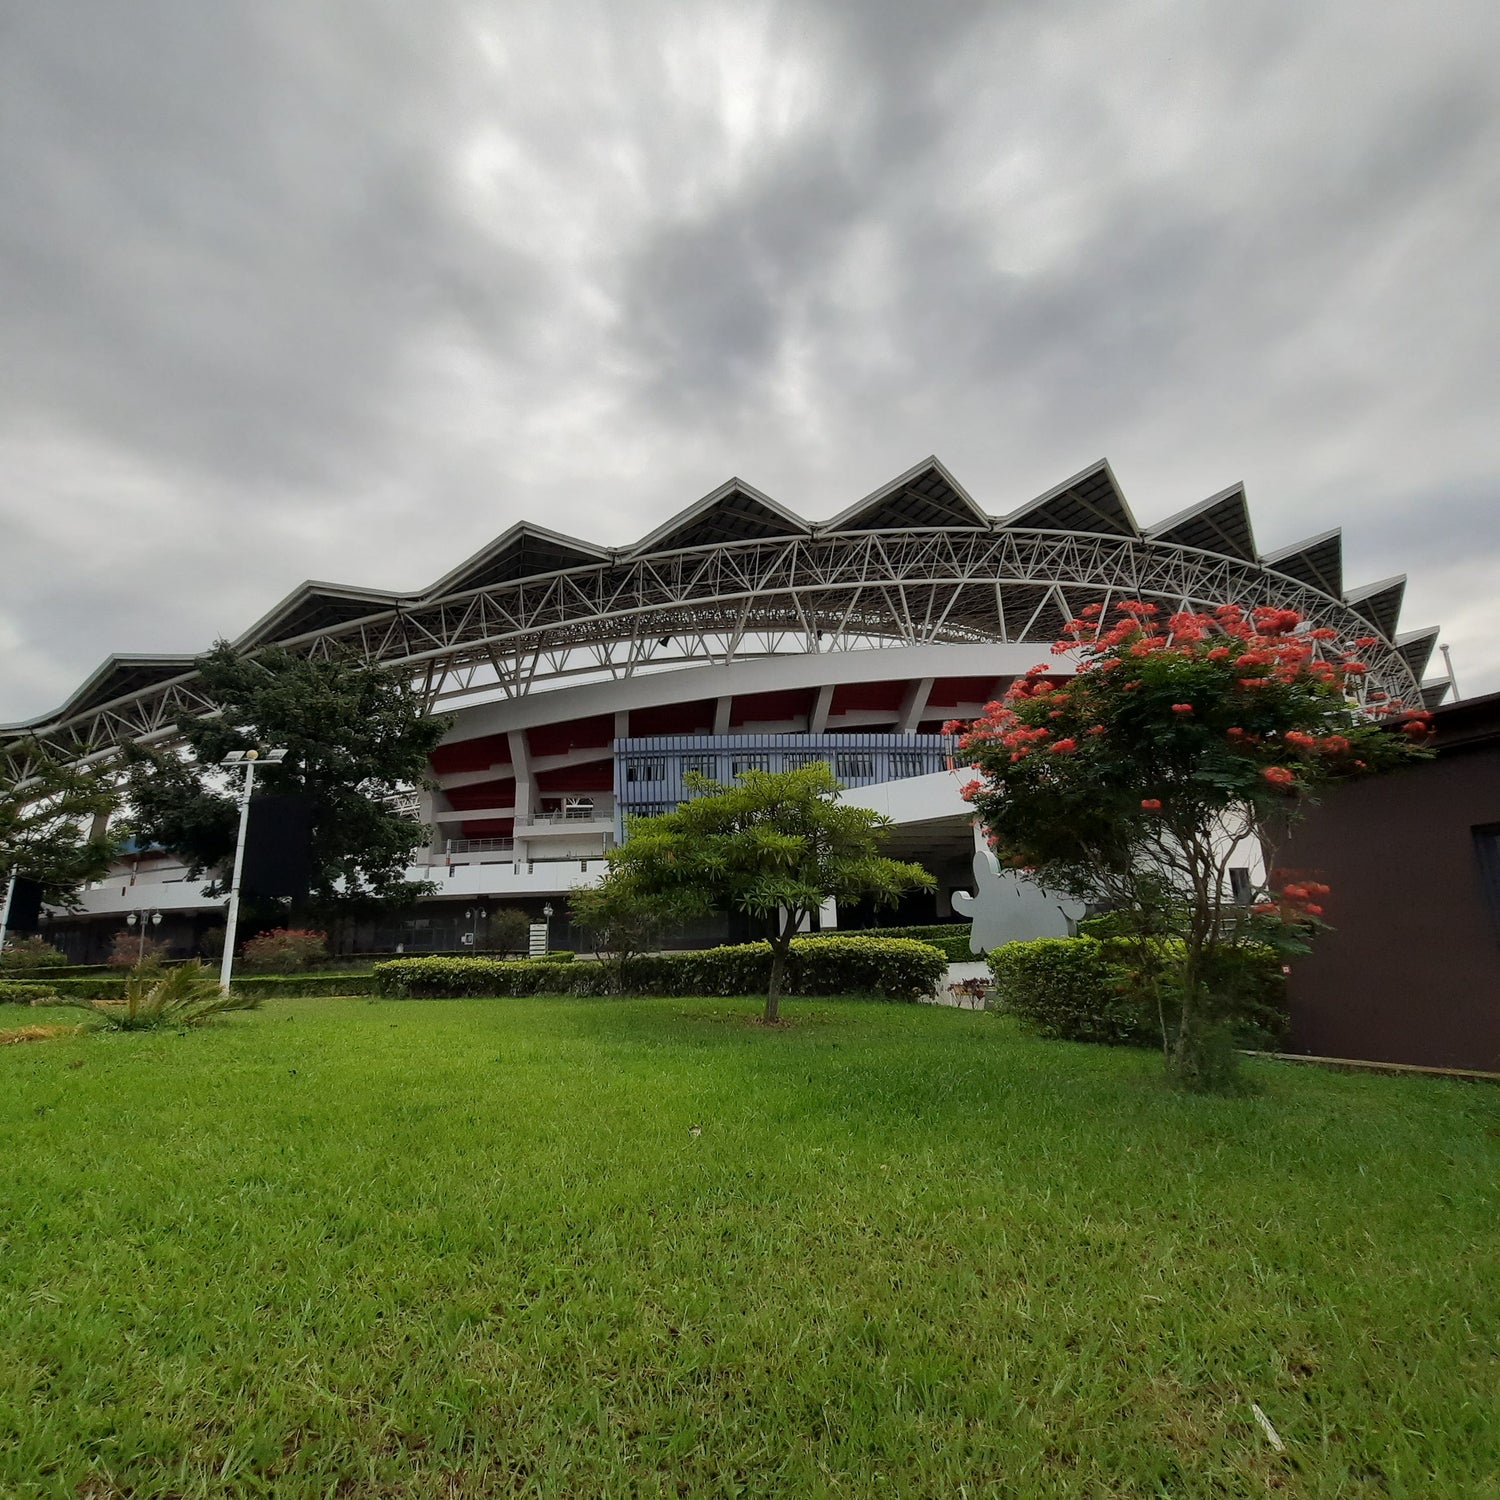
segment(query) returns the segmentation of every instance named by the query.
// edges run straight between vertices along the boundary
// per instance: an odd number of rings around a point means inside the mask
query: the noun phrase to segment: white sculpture
[[[982,834],[976,825],[973,865],[976,893],[954,892],[951,899],[956,912],[972,922],[970,948],[973,953],[985,953],[1006,942],[1045,937],[1066,937],[1076,933],[1076,923],[1085,913],[1084,905],[1054,895],[1017,872],[1001,869],[997,857],[984,843]]]

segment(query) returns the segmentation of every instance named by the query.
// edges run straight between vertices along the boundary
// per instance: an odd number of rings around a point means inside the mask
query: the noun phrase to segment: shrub
[[[243,962],[250,968],[271,973],[288,973],[307,968],[327,958],[327,933],[313,930],[278,928],[263,933],[247,941],[241,950]]]
[[[0,980],[0,1004],[10,1004],[27,1005],[44,1002],[57,996],[57,991],[48,984]]]
[[[213,926],[204,930],[198,940],[198,949],[203,958],[216,962],[222,959],[226,933],[225,926]]]
[[[994,1006],[1015,1014],[1026,1030],[1045,1038],[1125,1045],[1161,1047],[1161,1016],[1149,978],[1142,972],[1140,947],[1134,939],[1081,937],[1074,939],[1042,939],[1004,944],[987,957],[995,982]],[[1259,944],[1210,949],[1207,977],[1218,1011],[1236,1044],[1274,1050],[1283,1044],[1287,1027],[1285,987],[1279,956]],[[1158,959],[1169,1044],[1173,1039],[1181,1004],[1172,986],[1182,944],[1173,941],[1155,941],[1149,946]]]
[[[788,993],[805,996],[865,994],[912,1001],[934,993],[946,973],[947,961],[937,949],[908,939],[803,938],[792,942],[787,981]],[[378,994],[407,997],[513,996],[550,993],[580,995],[608,994],[614,987],[613,968],[601,964],[421,957],[386,961],[375,966],[375,987]],[[643,955],[633,960],[629,975],[631,993],[667,996],[755,994],[763,990],[771,974],[772,950],[767,942],[696,951]]]
[[[1048,938],[1003,944],[988,954],[988,963],[995,982],[994,1007],[1015,1014],[1024,1029],[1043,1038],[1128,1045],[1161,1046],[1161,1031],[1154,1006],[1121,984],[1121,973],[1109,960],[1106,944],[1090,938]]]
[[[950,963],[977,961],[982,957],[973,953],[970,947],[971,925],[966,923],[955,926],[950,925],[910,928],[830,930],[807,935],[808,940],[820,941],[861,938],[888,938],[919,941],[931,945],[941,951]]]
[[[147,937],[143,939],[138,933],[128,928],[115,934],[107,961],[111,968],[119,970],[139,969],[143,971],[160,970],[168,948],[167,942]]]
[[[489,939],[492,946],[499,951],[513,953],[526,953],[529,946],[530,918],[525,911],[514,907],[503,907],[496,910],[490,918]]]
[[[239,992],[223,993],[209,971],[194,961],[160,975],[137,974],[124,981],[121,999],[59,997],[57,1002],[87,1011],[106,1028],[116,1030],[146,1030],[169,1026],[198,1026],[212,1017],[231,1011],[259,1008],[260,998]]]
[[[540,963],[569,963],[576,960],[576,951],[558,949],[550,950],[545,954],[532,957],[525,961]]]
[[[40,937],[31,936],[16,939],[8,943],[0,954],[0,974],[25,973],[40,969],[64,966],[68,961],[65,954]]]

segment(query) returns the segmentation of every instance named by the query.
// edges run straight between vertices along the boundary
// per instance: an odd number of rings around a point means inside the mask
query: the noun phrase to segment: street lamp
[[[471,925],[470,933],[464,934],[465,945],[477,948],[477,933],[479,923],[487,919],[489,913],[485,907],[465,909],[464,917]]]
[[[226,920],[224,949],[221,963],[220,988],[227,993],[231,981],[235,940],[240,902],[240,888],[250,804],[257,764],[275,765],[281,763],[288,753],[285,748],[267,750],[251,749],[230,752],[218,763],[223,766],[244,769],[243,785],[240,793],[238,831],[233,862]]]
[[[554,909],[550,902],[545,903],[542,912],[546,926],[546,951],[550,952],[550,922],[554,914]]]
[[[138,967],[143,961],[147,927],[159,927],[163,919],[160,910],[149,913],[132,911],[126,917],[127,926],[133,930],[139,925]]]

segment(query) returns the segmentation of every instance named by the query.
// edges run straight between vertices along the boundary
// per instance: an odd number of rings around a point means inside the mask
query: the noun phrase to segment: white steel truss
[[[1139,537],[1036,530],[966,528],[830,533],[777,537],[609,560],[427,598],[404,599],[355,619],[266,644],[319,658],[345,651],[407,671],[432,709],[482,697],[516,697],[569,679],[621,679],[689,664],[889,646],[996,641],[1051,643],[1062,623],[1088,605],[1138,597],[1171,608],[1271,604],[1298,609],[1313,624],[1333,628],[1343,643],[1375,632],[1352,607],[1297,580],[1243,559]],[[0,732],[0,751],[18,771],[30,736],[75,762],[109,758],[126,741],[166,743],[176,738],[179,721],[215,711],[192,669],[118,697]],[[1421,687],[1394,642],[1383,638],[1362,655],[1369,667],[1368,686],[1416,705]]]

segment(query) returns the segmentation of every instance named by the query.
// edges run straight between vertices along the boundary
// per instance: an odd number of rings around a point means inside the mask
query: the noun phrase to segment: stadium
[[[1422,681],[1438,629],[1399,630],[1404,576],[1346,590],[1337,529],[1266,555],[1257,550],[1244,489],[1238,484],[1143,530],[1104,460],[1000,518],[990,516],[935,457],[919,464],[825,522],[808,522],[748,484],[733,478],[629,547],[608,548],[521,521],[424,590],[401,594],[320,582],[305,582],[232,644],[248,654],[274,646],[312,655],[343,647],[410,674],[430,712],[453,716],[453,727],[431,759],[433,788],[414,792],[407,809],[429,832],[411,876],[439,887],[405,916],[350,937],[359,950],[483,948],[486,914],[499,904],[555,914],[553,942],[569,947],[568,892],[597,880],[628,815],[675,806],[688,770],[725,780],[743,771],[829,759],[850,797],[892,816],[892,853],[924,862],[940,885],[899,913],[904,921],[950,920],[952,893],[972,888],[973,839],[941,725],[971,716],[1041,658],[1065,621],[1089,605],[1144,598],[1175,610],[1231,603],[1291,607],[1345,641],[1373,636],[1366,690],[1435,707],[1449,684]],[[80,763],[107,762],[126,741],[170,746],[181,718],[214,711],[198,684],[194,656],[111,655],[54,714],[0,728],[0,752],[16,759],[31,738]],[[161,935],[185,953],[223,911],[167,854],[142,850],[84,893],[79,914],[52,913],[53,937],[77,960],[95,955],[130,914],[162,913]],[[827,913],[828,921],[867,923],[870,913]],[[729,921],[698,938],[736,934]]]

